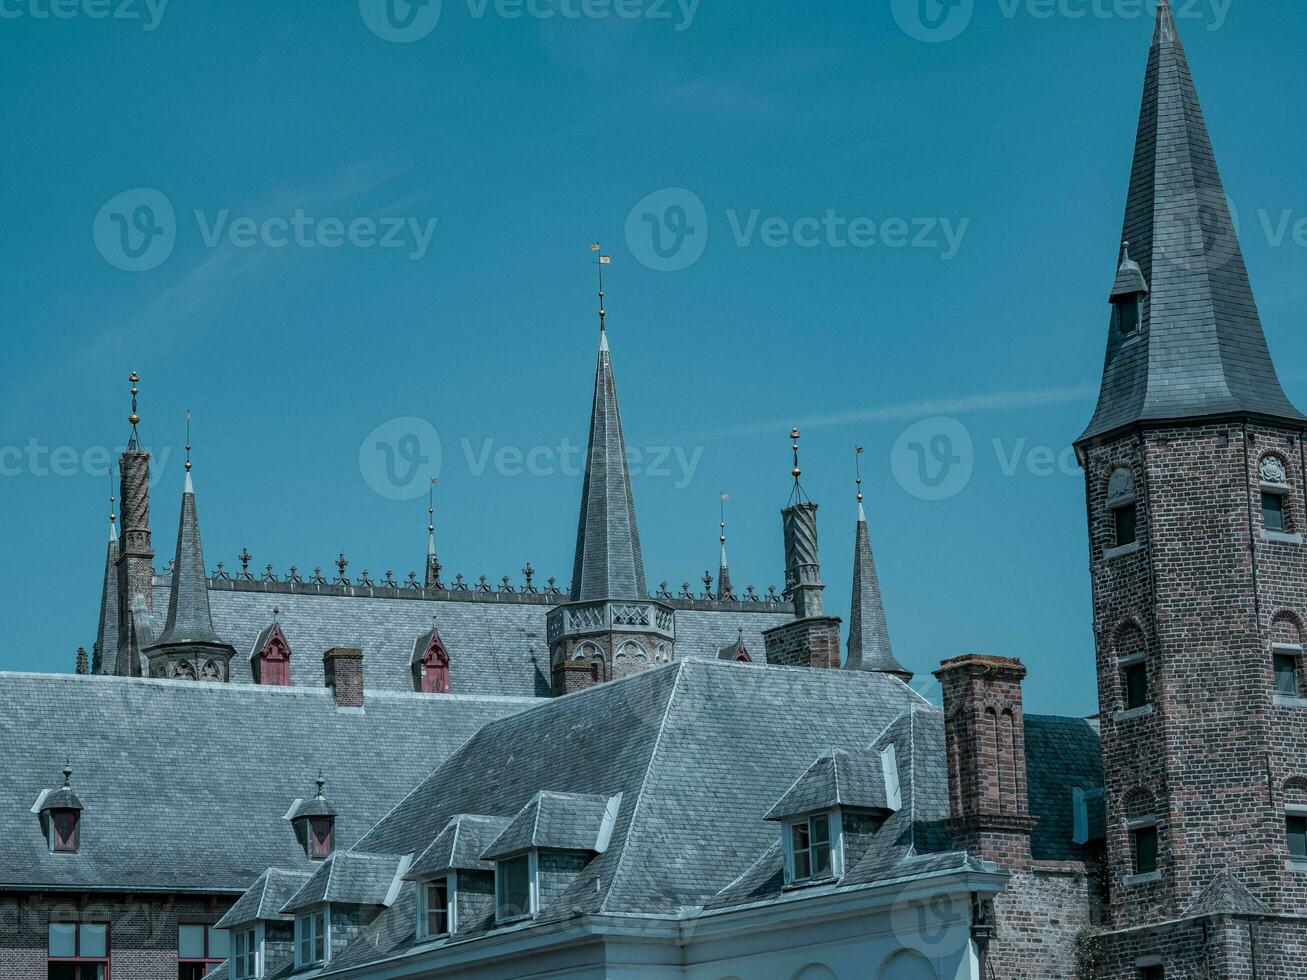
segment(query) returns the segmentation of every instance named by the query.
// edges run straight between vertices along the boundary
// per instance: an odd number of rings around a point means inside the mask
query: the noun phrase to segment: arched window
[[[1159,875],[1159,836],[1156,806],[1152,793],[1145,788],[1137,788],[1127,793],[1123,801],[1127,830],[1129,837],[1132,877],[1150,879]]]
[[[1113,547],[1125,547],[1137,542],[1137,501],[1134,475],[1129,468],[1119,467],[1110,473],[1107,489],[1107,507],[1111,515],[1113,531]]]
[[[1145,636],[1136,623],[1127,623],[1119,629],[1114,644],[1122,689],[1122,708],[1131,711],[1145,708],[1149,702],[1148,663]]]
[[[892,955],[882,968],[877,980],[938,980],[938,973],[929,961],[918,952],[911,950],[902,950]]]
[[[415,686],[419,692],[435,694],[446,694],[450,692],[450,658],[437,629],[433,629],[430,633],[424,635],[415,649],[416,658],[413,665]]]
[[[1270,629],[1275,690],[1277,696],[1297,699],[1302,696],[1304,689],[1302,678],[1303,670],[1303,650],[1301,628],[1296,616],[1287,612],[1280,612],[1273,617]]]
[[[1258,465],[1258,474],[1260,482],[1263,531],[1269,534],[1291,534],[1294,530],[1290,500],[1290,480],[1288,462],[1277,454],[1269,453],[1262,456]]]
[[[255,682],[264,685],[289,686],[290,682],[289,668],[290,652],[289,644],[279,626],[275,622],[260,635],[252,662],[252,671]]]

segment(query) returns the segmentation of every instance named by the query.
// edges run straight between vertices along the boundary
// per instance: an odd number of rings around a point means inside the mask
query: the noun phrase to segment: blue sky
[[[899,657],[925,679],[943,657],[979,651],[1024,658],[1031,710],[1085,714],[1096,708],[1082,484],[1067,449],[1092,412],[1152,15],[1136,0],[975,0],[947,10],[925,0],[944,27],[931,34],[907,0],[802,4],[455,0],[387,15],[381,0],[213,4],[72,0],[1,0],[0,76],[7,94],[0,194],[6,372],[0,403],[8,642],[0,667],[64,671],[94,638],[106,527],[105,459],[128,438],[127,373],[142,373],[141,433],[156,456],[155,541],[161,567],[175,539],[186,409],[194,410],[195,474],[208,565],[251,549],[254,568],[328,568],[342,549],[353,573],[420,570],[426,518],[420,487],[439,450],[438,547],[449,574],[570,576],[580,478],[571,465],[585,439],[596,335],[592,240],[609,251],[608,320],[628,442],[642,454],[635,489],[650,583],[694,581],[716,562],[718,492],[728,490],[733,580],[763,589],[783,577],[779,512],[789,493],[788,427],[800,425],[805,489],[817,501],[829,607],[846,616],[853,547],[853,446],[864,445],[865,491],[892,634]],[[1306,134],[1292,109],[1307,102],[1302,14],[1292,4],[1185,0],[1179,16],[1274,353],[1290,396],[1307,406],[1303,314],[1307,252]],[[961,459],[942,488],[920,482],[917,453]],[[390,477],[377,441],[398,453]]]

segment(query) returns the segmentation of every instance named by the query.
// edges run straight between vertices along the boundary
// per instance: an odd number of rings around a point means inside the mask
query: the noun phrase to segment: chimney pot
[[[335,647],[324,652],[324,673],[325,685],[333,689],[335,700],[339,707],[362,707],[364,701],[363,650],[356,648]]]

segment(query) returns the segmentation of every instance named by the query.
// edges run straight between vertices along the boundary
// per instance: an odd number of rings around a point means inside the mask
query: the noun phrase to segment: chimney
[[[1020,660],[995,656],[965,655],[944,662],[934,675],[942,685],[950,803],[949,829],[959,846],[984,859],[994,861],[1010,871],[1026,868],[1030,862],[1030,834],[1037,821],[1029,815],[1021,683],[1027,672]]]
[[[330,649],[324,653],[324,669],[325,685],[333,689],[334,696],[338,707],[361,708],[364,702],[363,650],[355,648],[344,648],[339,647]]]

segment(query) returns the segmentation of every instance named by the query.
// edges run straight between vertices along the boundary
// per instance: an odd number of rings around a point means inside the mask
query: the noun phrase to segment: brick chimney
[[[326,686],[332,688],[336,702],[339,707],[362,707],[364,700],[363,650],[355,648],[338,648],[328,649],[324,654],[324,674]]]
[[[948,826],[958,846],[1010,870],[1027,868],[1031,860],[1030,834],[1037,821],[1029,815],[1021,683],[1028,671],[1018,659],[967,654],[944,662],[934,675],[942,684],[951,817]]]

